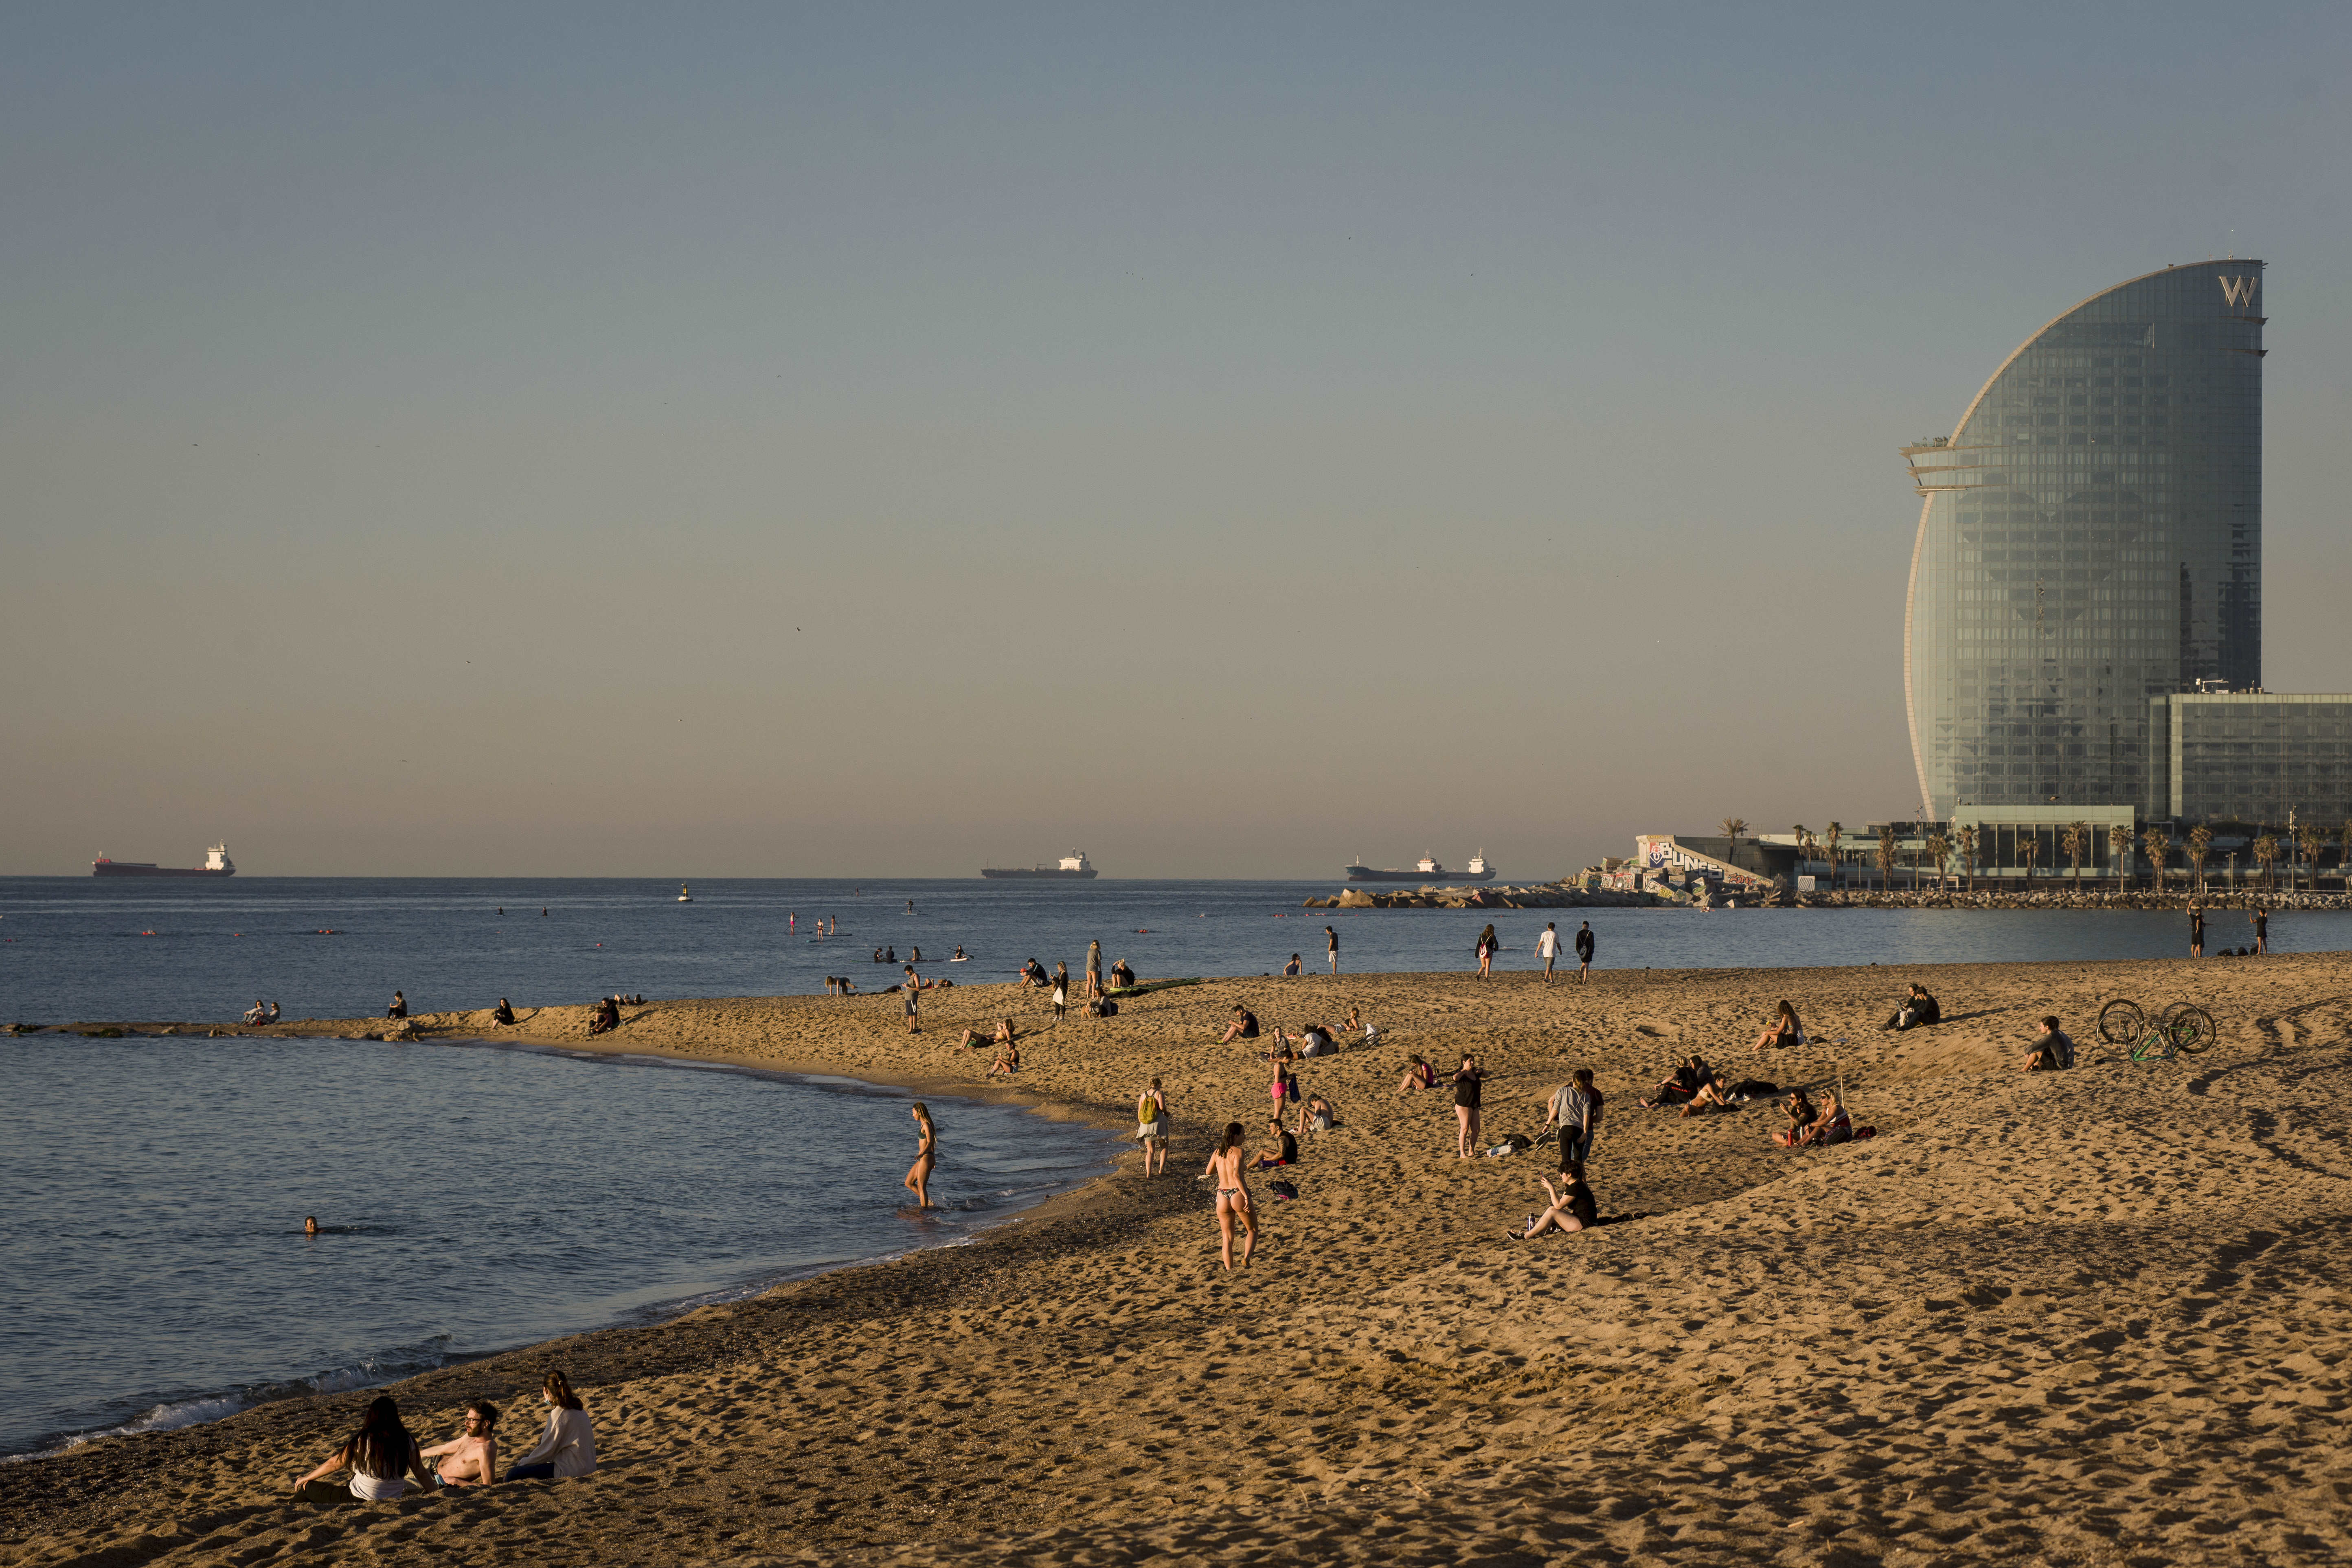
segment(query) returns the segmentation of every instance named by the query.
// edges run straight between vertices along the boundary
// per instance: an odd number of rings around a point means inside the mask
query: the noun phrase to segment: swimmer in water
[[[315,1215],[306,1217],[304,1228],[306,1236],[315,1237],[320,1233],[320,1228]]]

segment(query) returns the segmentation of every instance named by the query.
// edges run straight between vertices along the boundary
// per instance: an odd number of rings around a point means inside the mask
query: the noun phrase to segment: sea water
[[[0,1038],[0,1455],[47,1450],[80,1433],[152,1429],[214,1418],[268,1397],[375,1384],[461,1359],[599,1326],[645,1321],[829,1268],[963,1239],[1106,1169],[1118,1145],[1110,1134],[1003,1105],[932,1100],[943,1155],[931,1184],[938,1213],[920,1213],[900,1184],[918,1145],[908,1094],[852,1083],[531,1049],[289,1038],[42,1037]]]
[[[2187,920],[2181,911],[1893,910],[1324,910],[1300,907],[1333,883],[704,880],[681,905],[675,883],[613,880],[493,881],[237,878],[226,881],[0,878],[0,1023],[142,1019],[229,1022],[259,997],[279,1001],[288,1017],[379,1016],[397,987],[414,1012],[585,1002],[613,992],[660,998],[819,993],[835,974],[871,993],[891,984],[918,948],[925,978],[1003,983],[1031,957],[1081,972],[1088,941],[1102,942],[1105,967],[1124,957],[1142,977],[1277,975],[1294,952],[1310,972],[1326,968],[1324,925],[1339,932],[1344,971],[1466,971],[1483,925],[1496,926],[1503,970],[1527,967],[1548,920],[1567,934],[1589,919],[1599,941],[1598,968],[1734,968],[2186,956]],[[2352,912],[2274,914],[2271,945],[2279,952],[2352,948]],[[2252,942],[2242,911],[2211,911],[2208,951]],[[835,935],[815,935],[818,920],[838,922]]]

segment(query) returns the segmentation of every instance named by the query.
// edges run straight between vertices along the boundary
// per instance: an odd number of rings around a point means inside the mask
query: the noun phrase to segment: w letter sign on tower
[[[2224,276],[2218,279],[2227,303],[2242,308],[2250,308],[2260,279],[2258,276],[2231,277]]]

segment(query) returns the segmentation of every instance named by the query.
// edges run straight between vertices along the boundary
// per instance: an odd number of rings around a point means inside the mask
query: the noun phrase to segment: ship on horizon
[[[1423,856],[1412,871],[1391,868],[1374,868],[1360,863],[1350,863],[1345,869],[1347,880],[1353,882],[1369,881],[1424,883],[1441,881],[1465,882],[1493,880],[1496,874],[1487,864],[1481,849],[1460,873],[1450,873],[1433,857]]]
[[[92,864],[92,876],[99,877],[229,877],[236,873],[223,844],[208,847],[206,864],[196,868],[163,867],[155,863],[115,861],[102,852]]]
[[[980,874],[985,879],[1094,879],[1098,873],[1088,862],[1081,849],[1061,858],[1057,867],[1036,866],[1024,868],[983,868]]]

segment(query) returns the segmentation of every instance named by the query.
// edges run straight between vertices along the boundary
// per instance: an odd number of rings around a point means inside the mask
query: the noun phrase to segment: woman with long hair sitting
[[[408,1489],[407,1475],[414,1475],[417,1486],[429,1489],[435,1483],[415,1440],[401,1422],[394,1401],[388,1394],[372,1401],[358,1430],[308,1474],[294,1477],[291,1489],[309,1501],[321,1507],[340,1506],[353,1500],[370,1501],[396,1500]],[[338,1487],[323,1479],[348,1466],[352,1473],[347,1487]]]
[[[593,1424],[581,1400],[561,1371],[551,1371],[544,1377],[541,1398],[548,1410],[548,1423],[538,1444],[516,1461],[506,1476],[509,1480],[578,1478],[593,1473],[597,1464]]]
[[[1796,1047],[1804,1045],[1807,1038],[1796,1012],[1790,1003],[1784,999],[1779,1002],[1776,1015],[1760,1034],[1754,1048],[1754,1054],[1760,1054],[1775,1047]]]

